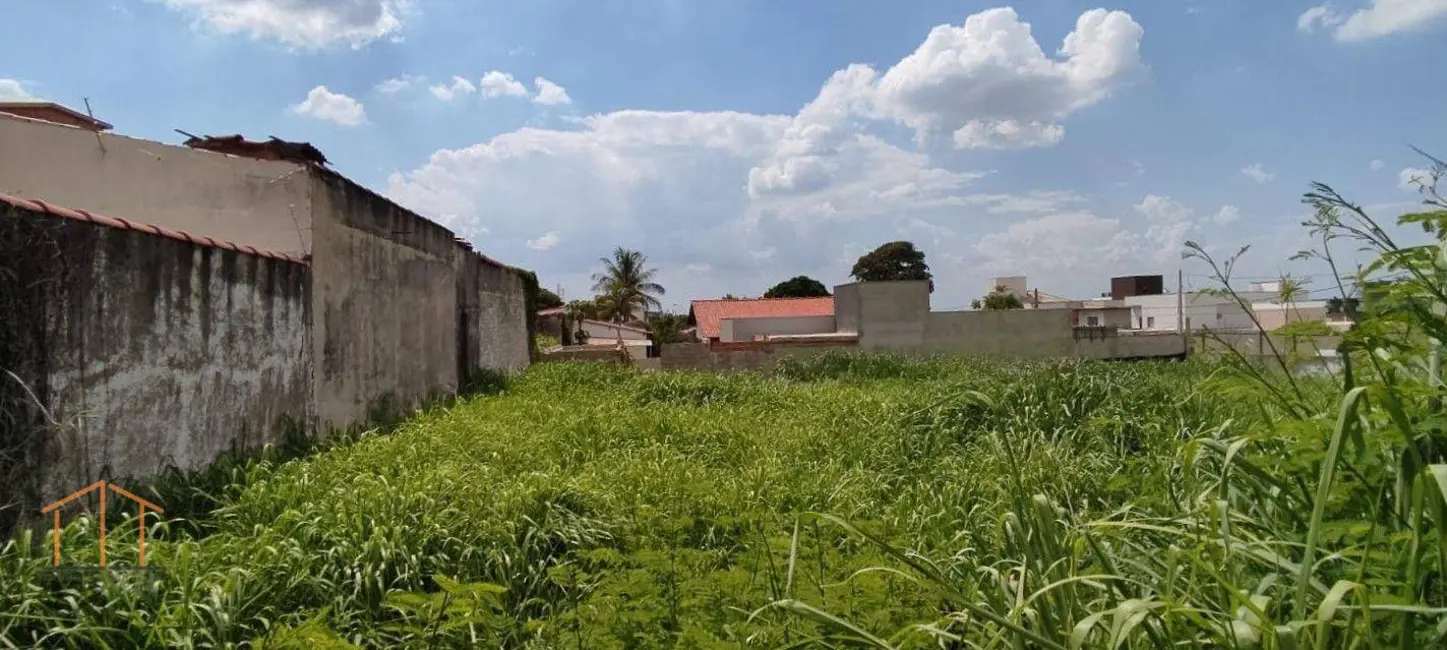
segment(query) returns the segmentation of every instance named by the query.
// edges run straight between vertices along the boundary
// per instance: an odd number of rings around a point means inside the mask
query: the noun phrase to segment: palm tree
[[[600,297],[599,304],[609,307],[610,319],[615,322],[625,322],[633,318],[639,307],[645,310],[662,308],[658,298],[664,295],[665,289],[655,282],[656,270],[646,267],[647,258],[640,252],[618,247],[611,257],[599,258],[605,270],[592,276],[595,282],[593,290]]]

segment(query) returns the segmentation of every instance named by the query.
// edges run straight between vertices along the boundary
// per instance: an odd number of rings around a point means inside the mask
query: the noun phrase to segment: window
[[[1191,320],[1188,316],[1186,319],[1186,325],[1185,329],[1190,330],[1191,328]]]
[[[1087,316],[1087,325],[1093,327],[1099,326],[1099,316]]]
[[[1155,328],[1155,317],[1147,317],[1146,322],[1146,328]]]

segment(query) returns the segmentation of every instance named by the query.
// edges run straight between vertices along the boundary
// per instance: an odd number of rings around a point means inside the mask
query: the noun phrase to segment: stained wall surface
[[[317,316],[313,329],[313,355],[316,360],[318,424],[323,430],[363,421],[373,408],[385,404],[403,408],[419,405],[429,395],[455,392],[459,385],[459,329],[457,283],[460,250],[451,232],[329,172],[313,169],[312,209],[315,229],[313,309]]]
[[[0,395],[9,411],[0,440],[6,451],[19,450],[31,478],[18,485],[7,481],[16,467],[0,468],[0,483],[16,491],[0,501],[52,499],[97,479],[149,475],[173,465],[187,470],[202,467],[223,452],[280,441],[286,417],[304,421],[310,417],[312,357],[308,329],[311,313],[310,279],[306,264],[195,244],[145,232],[68,219],[0,203],[0,273],[16,280],[0,290],[0,365],[14,369],[49,415],[38,412],[8,379]]]

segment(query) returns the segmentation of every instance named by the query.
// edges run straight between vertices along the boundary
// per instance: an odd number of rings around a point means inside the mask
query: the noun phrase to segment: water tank
[[[1131,276],[1116,277],[1111,279],[1111,299],[1116,300],[1122,300],[1128,296],[1159,295],[1164,294],[1164,283],[1162,275],[1137,275]]]

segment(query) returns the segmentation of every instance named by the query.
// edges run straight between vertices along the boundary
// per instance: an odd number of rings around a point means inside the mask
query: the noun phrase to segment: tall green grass
[[[1219,399],[1203,386],[1213,369],[1193,364],[1017,363],[832,354],[786,364],[772,375],[645,374],[603,365],[546,364],[513,380],[504,392],[425,413],[386,435],[370,435],[304,459],[228,468],[234,487],[221,491],[203,534],[169,521],[151,526],[149,562],[167,572],[144,585],[139,577],[81,578],[47,573],[50,548],[42,534],[23,535],[0,551],[0,640],[18,647],[221,647],[255,642],[308,647],[322,637],[368,647],[771,647],[829,634],[829,626],[766,605],[791,600],[834,613],[868,629],[885,630],[950,614],[949,600],[912,576],[872,568],[888,564],[894,551],[871,538],[939,557],[998,553],[1020,535],[1017,506],[1038,517],[1035,493],[1071,517],[1104,518],[1126,505],[1166,508],[1189,496],[1190,490],[1165,487],[1178,481],[1182,438],[1196,439],[1256,413],[1239,402]],[[94,558],[94,522],[83,517],[64,529],[67,563]],[[134,563],[131,526],[112,522],[111,562]],[[992,580],[1009,582],[1009,570],[1001,564]],[[833,512],[847,527],[813,515]]]

